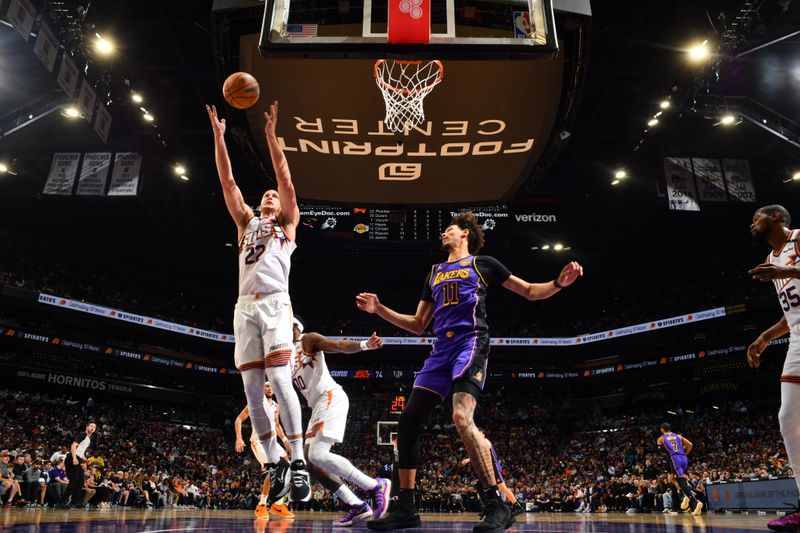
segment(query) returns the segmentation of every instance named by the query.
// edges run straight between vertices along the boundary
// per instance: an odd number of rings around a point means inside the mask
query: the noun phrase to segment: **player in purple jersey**
[[[484,520],[473,527],[474,533],[499,533],[513,524],[511,512],[501,499],[498,491],[490,445],[475,424],[473,417],[477,401],[485,382],[489,348],[489,337],[486,319],[486,299],[488,286],[501,286],[529,300],[547,299],[572,283],[584,272],[576,261],[566,265],[555,280],[544,283],[530,283],[514,275],[495,258],[477,255],[483,244],[483,232],[473,212],[463,211],[454,217],[441,236],[443,250],[449,253],[447,261],[433,265],[424,285],[421,299],[414,315],[401,314],[381,304],[376,294],[360,293],[355,300],[360,310],[376,314],[394,325],[418,335],[423,333],[433,318],[433,331],[436,337],[432,351],[415,379],[414,388],[398,423],[399,483],[398,500],[392,510],[382,518],[366,523],[369,529],[384,530],[417,527],[421,525],[414,499],[414,487],[420,452],[419,437],[422,426],[432,411],[452,393],[453,421],[470,459],[471,464],[484,489],[487,503]]]
[[[686,477],[685,472],[688,468],[688,461],[687,456],[690,452],[693,446],[691,442],[683,436],[672,432],[670,424],[665,422],[661,424],[660,429],[662,435],[657,439],[657,444],[666,448],[670,455],[674,471],[670,476],[670,480],[683,494],[683,499],[681,505],[681,510],[693,509],[692,514],[697,515],[702,513],[703,503],[695,498],[694,493]]]

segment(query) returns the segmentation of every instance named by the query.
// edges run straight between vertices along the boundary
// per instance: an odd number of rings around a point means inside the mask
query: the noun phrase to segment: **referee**
[[[68,486],[59,503],[59,507],[66,508],[70,499],[72,507],[80,507],[83,498],[84,474],[81,464],[86,462],[86,452],[91,443],[91,437],[97,428],[95,422],[86,422],[85,431],[75,433],[65,460],[65,469],[69,482]]]

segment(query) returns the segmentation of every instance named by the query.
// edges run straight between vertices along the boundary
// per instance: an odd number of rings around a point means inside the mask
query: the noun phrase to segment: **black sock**
[[[414,489],[406,489],[400,488],[398,491],[398,502],[400,506],[406,509],[415,509]]]
[[[684,494],[687,497],[692,501],[696,500],[695,499],[693,492],[686,478],[682,477],[678,478],[678,482],[681,487]]]
[[[491,486],[491,487],[484,489],[484,493],[485,501],[487,502],[492,500],[501,501],[500,494],[496,485]]]

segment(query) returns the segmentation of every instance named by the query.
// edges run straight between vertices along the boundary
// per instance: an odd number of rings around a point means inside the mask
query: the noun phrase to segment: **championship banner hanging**
[[[664,157],[664,165],[669,207],[671,210],[690,211],[698,211],[700,210],[697,198],[697,192],[695,188],[694,177],[692,171],[691,160],[688,158]]]
[[[48,71],[52,73],[55,66],[57,56],[59,48],[59,43],[55,35],[50,29],[46,22],[42,22],[39,28],[34,47],[34,52],[46,67]]]
[[[83,158],[83,162],[78,180],[78,184],[76,192],[77,195],[86,195],[101,196],[104,194],[111,162],[111,153],[102,152],[104,153],[86,153]]]
[[[141,154],[132,152],[120,152],[115,154],[114,166],[113,168],[111,182],[108,192],[108,196],[135,196],[138,191],[138,185],[140,176],[141,162]]]
[[[82,82],[78,100],[78,106],[81,113],[87,122],[91,123],[92,115],[93,114],[96,100],[96,93],[85,77]]]
[[[72,99],[75,93],[79,76],[79,71],[75,64],[66,52],[63,56],[61,65],[57,77],[57,81],[62,89],[65,93],[68,99]]]
[[[77,174],[80,156],[80,153],[54,153],[53,159],[46,183],[43,190],[43,194],[64,195],[71,195],[74,182]]]
[[[97,107],[97,112],[94,124],[94,130],[103,141],[103,142],[107,144],[111,126],[112,118],[106,107],[100,102]]]
[[[31,31],[33,27],[36,11],[29,0],[11,0],[7,13],[8,19],[14,26],[17,31],[27,43],[30,38]]]
[[[723,159],[722,163],[725,179],[731,199],[746,202],[756,202],[756,197],[748,160],[742,159]]]
[[[725,181],[723,176],[722,167],[719,160],[715,159],[701,158],[692,158],[692,164],[696,180],[696,184],[700,201],[715,202],[723,202],[728,200],[728,195],[726,191]]]

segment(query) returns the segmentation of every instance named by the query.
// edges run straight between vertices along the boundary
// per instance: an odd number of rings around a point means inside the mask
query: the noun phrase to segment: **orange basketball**
[[[260,93],[258,82],[253,76],[245,72],[237,72],[230,75],[225,81],[223,87],[223,94],[224,98],[229,105],[238,109],[247,109],[254,105],[258,100]]]

